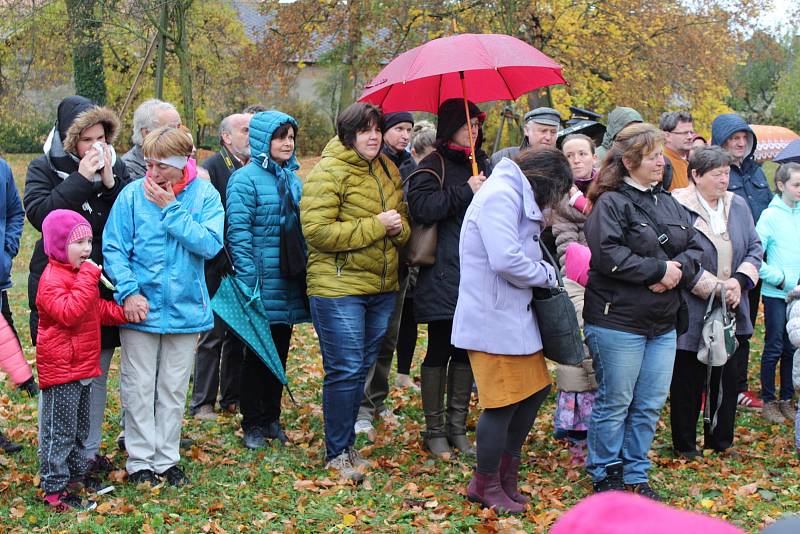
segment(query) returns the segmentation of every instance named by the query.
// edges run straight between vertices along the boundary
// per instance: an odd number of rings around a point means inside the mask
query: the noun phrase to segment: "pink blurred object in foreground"
[[[31,368],[25,359],[18,339],[8,323],[2,315],[0,315],[0,369],[9,375],[12,381],[17,385],[23,384],[33,376]]]
[[[581,501],[559,518],[549,533],[552,534],[745,534],[742,530],[724,521],[698,513],[676,509],[635,494],[611,491],[593,495]]]

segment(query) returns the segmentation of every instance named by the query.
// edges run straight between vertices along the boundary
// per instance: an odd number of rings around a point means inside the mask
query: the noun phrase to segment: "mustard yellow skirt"
[[[551,381],[542,352],[521,356],[498,355],[477,351],[468,351],[470,362],[478,390],[480,405],[484,408],[499,408],[519,402],[525,399],[549,385]]]

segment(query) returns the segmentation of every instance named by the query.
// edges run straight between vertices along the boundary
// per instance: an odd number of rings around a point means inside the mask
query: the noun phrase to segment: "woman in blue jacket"
[[[224,214],[219,195],[210,182],[196,179],[196,163],[190,157],[193,150],[191,136],[177,128],[163,127],[148,134],[142,147],[147,167],[147,175],[123,188],[111,211],[103,235],[103,251],[106,271],[116,285],[115,299],[124,307],[127,320],[138,323],[120,327],[121,351],[121,395],[125,418],[128,480],[133,483],[156,483],[157,475],[173,485],[183,485],[189,481],[178,465],[181,424],[198,334],[213,327],[213,317],[204,276],[204,262],[212,258],[222,249]]]
[[[299,223],[299,204],[303,185],[294,171],[299,168],[295,154],[295,140],[298,126],[293,118],[277,110],[255,113],[250,122],[251,161],[231,176],[227,188],[226,214],[228,225],[228,239],[236,277],[255,293],[260,293],[270,325],[271,334],[284,367],[287,360],[293,325],[309,321],[310,317],[306,306],[305,287],[306,249]],[[255,353],[246,348],[241,370],[240,401],[245,446],[254,450],[263,447],[266,439],[276,439],[285,444],[287,438],[280,425],[282,385]]]

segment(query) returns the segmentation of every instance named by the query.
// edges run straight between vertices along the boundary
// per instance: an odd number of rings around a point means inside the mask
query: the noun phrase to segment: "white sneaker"
[[[368,435],[375,432],[375,429],[370,421],[366,420],[357,420],[354,425],[354,430],[356,434],[366,434]]]

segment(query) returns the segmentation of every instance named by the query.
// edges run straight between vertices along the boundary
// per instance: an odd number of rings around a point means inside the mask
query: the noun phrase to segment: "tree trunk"
[[[157,55],[155,79],[155,98],[159,99],[163,99],[163,84],[166,61],[166,37],[162,30],[167,27],[168,17],[168,4],[165,0],[160,9],[159,26],[157,41],[158,50]]]
[[[351,104],[356,98],[355,92],[356,78],[355,59],[361,40],[362,35],[361,28],[361,20],[363,13],[367,9],[363,2],[358,1],[348,3],[347,24],[347,40],[340,77],[339,111]]]
[[[98,0],[65,0],[69,19],[72,42],[74,78],[76,93],[92,100],[101,105],[105,104],[107,96],[104,71],[103,47],[99,38],[100,22],[96,19],[95,10]]]
[[[527,97],[529,109],[530,110],[540,107],[552,107],[551,94],[549,86],[528,93],[528,97]]]
[[[192,79],[191,61],[188,47],[187,22],[188,12],[193,0],[177,0],[175,12],[176,35],[175,46],[175,53],[179,61],[179,79],[183,104],[183,122],[195,138],[195,144],[197,144],[196,118],[194,109]]]

